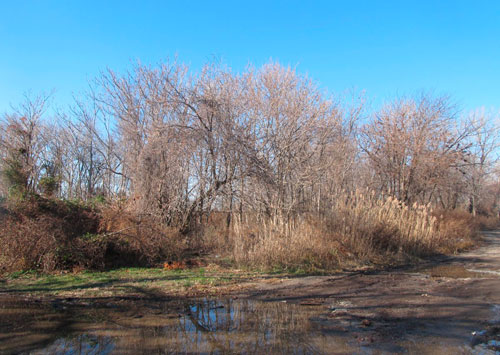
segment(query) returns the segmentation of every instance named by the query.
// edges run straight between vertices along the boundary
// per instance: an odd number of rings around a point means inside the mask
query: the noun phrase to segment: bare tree
[[[474,134],[470,136],[468,154],[465,159],[463,168],[461,170],[465,177],[469,199],[469,211],[475,216],[477,212],[477,200],[486,200],[485,195],[487,188],[487,178],[492,175],[492,170],[499,159],[498,152],[500,145],[500,134],[498,118],[482,109],[471,113],[466,123],[469,127],[474,127]]]
[[[362,149],[367,156],[371,167],[377,177],[379,190],[406,202],[418,201],[426,203],[439,199],[439,194],[446,185],[451,174],[463,161],[469,147],[465,141],[472,133],[468,126],[460,129],[456,121],[456,115],[447,97],[433,97],[427,94],[423,94],[415,98],[398,100],[388,105],[375,115],[374,119],[364,126],[360,140]]]
[[[5,115],[0,122],[3,133],[0,143],[0,147],[2,151],[2,173],[8,189],[18,190],[20,192],[35,192],[40,176],[42,168],[42,156],[46,147],[46,142],[45,129],[42,117],[46,110],[50,95],[41,95],[33,97],[26,94],[23,102],[18,107],[14,107],[14,113]]]
[[[219,65],[207,65],[198,76],[189,76],[186,68],[173,62],[154,68],[137,65],[132,72],[121,76],[109,70],[98,79],[102,94],[96,98],[105,110],[116,119],[123,153],[123,172],[130,180],[130,192],[140,210],[157,215],[170,224],[177,225],[185,232],[198,217],[208,214],[214,209],[228,211],[228,226],[237,204],[240,216],[244,209],[275,216],[292,214],[300,210],[318,209],[323,196],[346,187],[353,179],[353,162],[356,158],[355,128],[361,105],[344,109],[336,102],[324,96],[310,80],[297,74],[294,70],[272,63],[259,70],[251,68],[240,76]]]
[[[478,199],[483,199],[485,185],[496,158],[498,131],[486,117],[477,114],[462,125],[449,98],[427,94],[395,100],[377,112],[360,129],[358,125],[364,113],[364,99],[361,95],[353,100],[335,98],[320,90],[313,81],[290,68],[271,62],[258,69],[251,67],[241,73],[235,73],[221,64],[210,64],[194,75],[186,66],[173,61],[154,66],[135,65],[132,70],[122,74],[109,70],[103,72],[85,96],[75,100],[74,106],[60,117],[60,121],[49,125],[41,119],[48,97],[27,100],[15,114],[4,117],[0,134],[2,169],[16,171],[23,190],[68,198],[90,199],[98,195],[127,197],[131,208],[139,215],[147,214],[186,233],[214,212],[226,214],[226,227],[230,228],[236,212],[241,220],[245,214],[264,220],[294,221],[307,214],[323,215],[337,205],[337,200],[360,187],[367,187],[405,202],[433,203],[444,208],[454,208],[470,199],[471,212],[475,213]]]

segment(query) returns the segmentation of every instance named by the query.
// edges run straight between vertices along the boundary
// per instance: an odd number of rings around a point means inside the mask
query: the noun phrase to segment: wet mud
[[[65,354],[217,353],[366,354],[404,353],[417,354],[500,354],[500,232],[485,233],[485,244],[475,251],[456,256],[419,268],[349,273],[327,276],[317,276],[264,280],[241,292],[217,299],[160,299],[87,299],[21,300],[15,297],[2,297],[0,305],[0,353]]]

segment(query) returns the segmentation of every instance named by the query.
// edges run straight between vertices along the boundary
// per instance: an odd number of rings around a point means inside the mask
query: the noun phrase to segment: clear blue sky
[[[307,74],[335,94],[351,88],[364,90],[375,106],[399,94],[412,93],[421,89],[450,94],[466,110],[481,106],[500,109],[500,0],[484,1],[279,1],[96,1],[45,1],[0,0],[0,113],[7,111],[10,103],[20,102],[23,92],[30,90],[35,93],[55,89],[54,103],[63,106],[71,102],[71,95],[84,89],[88,81],[106,67],[122,70],[138,59],[147,63],[154,63],[177,54],[180,60],[197,69],[213,57],[217,57],[237,71],[251,63],[260,65],[271,58],[285,64],[297,65],[299,71]]]

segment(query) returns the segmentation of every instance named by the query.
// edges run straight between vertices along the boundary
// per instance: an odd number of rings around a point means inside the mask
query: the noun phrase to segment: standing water
[[[231,353],[332,354],[361,353],[368,354],[409,352],[414,353],[466,353],[473,352],[464,339],[463,346],[449,347],[445,344],[425,344],[408,341],[378,342],[369,321],[349,317],[348,303],[335,306],[311,303],[293,304],[282,302],[267,302],[244,299],[208,299],[180,301],[121,300],[109,303],[105,300],[91,300],[93,304],[68,299],[47,304],[43,302],[26,304],[15,301],[3,302],[0,311],[0,354],[18,353],[37,354],[112,354]],[[390,336],[390,330],[383,327],[376,328],[378,332],[387,332],[384,337]]]
[[[1,309],[2,324],[0,338],[0,353],[62,354],[185,353],[279,353],[293,354],[345,352],[352,349],[343,338],[322,332],[320,316],[323,309],[319,306],[303,306],[284,303],[226,299],[222,300],[204,299],[200,300],[143,303],[127,302],[95,305],[73,304],[69,301],[50,305],[38,305],[12,304]]]

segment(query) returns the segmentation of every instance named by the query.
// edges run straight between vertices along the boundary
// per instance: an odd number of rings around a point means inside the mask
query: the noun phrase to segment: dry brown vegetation
[[[356,192],[344,195],[332,209],[321,216],[310,214],[291,220],[276,219],[272,220],[235,222],[234,233],[231,239],[232,255],[236,261],[248,265],[258,265],[267,267],[325,269],[339,268],[366,262],[386,263],[408,261],[408,257],[424,257],[442,253],[448,254],[469,248],[477,241],[478,226],[475,218],[466,212],[449,212],[436,216],[429,206],[414,204],[410,207],[391,197],[383,199],[377,198],[374,192]]]
[[[28,199],[7,204],[7,213],[2,219],[2,226],[0,230],[0,243],[2,247],[0,254],[0,272],[9,272],[19,270],[40,270],[47,272],[62,270],[104,269],[123,266],[134,266],[155,265],[164,260],[179,259],[186,249],[178,233],[146,219],[140,220],[120,210],[102,205],[97,207],[86,204],[45,198],[36,195]]]
[[[453,253],[473,245],[473,236],[477,228],[496,224],[500,202],[500,184],[494,168],[498,153],[498,129],[494,116],[482,111],[460,116],[448,96],[422,94],[396,99],[375,112],[367,114],[363,96],[334,97],[320,90],[312,80],[274,62],[236,74],[222,65],[208,64],[199,74],[176,62],[166,62],[154,67],[138,65],[125,74],[107,70],[93,84],[88,94],[78,97],[74,106],[50,120],[45,119],[48,97],[29,98],[0,121],[0,192],[8,201],[8,213],[2,212],[0,264],[4,270],[34,268],[46,270],[80,268],[101,268],[131,264],[156,265],[198,255],[212,254],[240,265],[264,267],[330,269],[355,263],[386,262],[441,253]]]
[[[97,242],[85,237],[97,233],[98,225],[98,217],[92,210],[60,201],[41,199],[33,197],[27,200],[11,202],[8,206],[8,214],[3,218],[0,230],[0,242],[2,247],[0,268],[4,271],[35,269],[47,271],[79,265],[83,267],[95,267],[94,261],[99,259],[99,255],[102,250]]]
[[[123,206],[102,205],[98,207],[38,197],[8,205],[0,230],[0,242],[3,246],[0,262],[1,272],[36,269],[46,271],[95,269],[99,270],[123,266],[163,266],[170,269],[177,265],[188,268],[192,263],[192,257],[217,255],[218,259],[233,262],[240,266],[269,269],[313,271],[355,267],[365,263],[385,264],[408,262],[411,258],[454,253],[476,245],[479,228],[499,226],[497,218],[475,217],[464,211],[432,211],[429,206],[415,204],[410,207],[391,197],[380,199],[372,191],[345,193],[332,210],[321,214],[302,214],[295,218],[260,218],[256,215],[244,214],[227,225],[227,213],[215,213],[187,237],[177,229],[162,225],[148,215],[140,217],[127,211]]]

